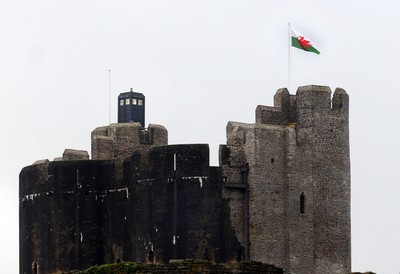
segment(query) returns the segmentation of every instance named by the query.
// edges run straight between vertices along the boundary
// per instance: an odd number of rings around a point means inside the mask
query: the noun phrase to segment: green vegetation
[[[128,262],[124,262],[126,263],[110,264],[106,264],[98,266],[93,266],[81,272],[78,273],[80,274],[125,274],[134,273],[139,270],[141,270],[145,268],[142,263]]]
[[[92,266],[92,267],[82,271],[73,271],[68,274],[120,274],[143,273],[162,273],[166,274],[177,273],[260,273],[279,274],[283,273],[281,268],[275,268],[274,266],[268,265],[258,262],[249,261],[236,263],[238,262],[228,264],[216,263],[205,260],[181,259],[172,260],[167,264],[155,263],[157,264],[147,263],[125,262]]]

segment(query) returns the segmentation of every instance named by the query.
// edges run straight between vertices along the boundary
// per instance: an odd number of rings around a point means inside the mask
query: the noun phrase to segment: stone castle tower
[[[337,88],[331,100],[331,90],[327,87],[315,86],[299,87],[296,95],[290,95],[286,89],[278,90],[274,98],[274,107],[258,106],[256,110],[256,124],[248,124],[229,122],[227,128],[227,145],[220,147],[220,162],[224,176],[235,182],[240,181],[241,174],[237,170],[244,163],[248,163],[248,195],[249,225],[250,259],[271,263],[282,267],[290,273],[349,273],[351,268],[350,251],[350,169],[348,115],[349,103],[347,92]],[[242,194],[230,190],[226,193],[230,197],[231,219],[237,231],[244,229],[242,218]]]
[[[330,88],[321,86],[305,86],[299,88],[295,96],[284,89],[278,90],[274,98],[274,107],[258,106],[256,110],[256,122],[252,124],[229,122],[227,126],[227,143],[220,147],[220,167],[209,167],[209,145],[168,145],[168,132],[162,125],[150,125],[145,129],[140,122],[112,124],[92,131],[92,160],[85,151],[65,150],[63,157],[53,161],[43,160],[23,168],[20,174],[20,273],[52,273],[84,268],[96,264],[124,261],[166,262],[176,258],[191,258],[225,262],[233,260],[255,260],[282,267],[286,273],[306,274],[335,273],[349,273],[351,267],[350,232],[350,170],[348,118],[349,102],[347,92],[336,88],[332,98]]]

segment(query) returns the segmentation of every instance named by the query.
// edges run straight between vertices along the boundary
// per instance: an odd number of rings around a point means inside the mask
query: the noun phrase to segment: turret
[[[252,124],[229,122],[227,126],[227,146],[220,146],[220,163],[227,182],[240,183],[242,165],[248,164],[248,198],[236,188],[226,188],[226,195],[230,200],[231,221],[235,227],[239,239],[252,260],[266,262],[281,266],[289,273],[349,273],[351,264],[350,249],[351,230],[350,223],[350,165],[348,115],[349,107],[349,97],[343,89],[337,88],[332,97],[330,87],[312,85],[299,87],[295,95],[290,95],[287,89],[281,89],[276,92],[274,99],[274,106],[258,106],[256,110],[256,122]],[[250,215],[248,232],[246,230],[246,209]],[[249,233],[250,244],[246,244],[246,233]]]

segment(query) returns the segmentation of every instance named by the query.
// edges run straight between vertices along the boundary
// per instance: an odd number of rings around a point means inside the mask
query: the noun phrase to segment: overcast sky
[[[169,130],[169,143],[210,143],[212,165],[217,165],[218,145],[226,143],[225,128],[228,121],[253,122],[256,105],[272,105],[276,90],[288,86],[288,22],[315,42],[321,50],[321,55],[303,52],[295,48],[291,50],[291,94],[295,93],[298,86],[311,84],[345,88],[350,97],[350,125],[352,176],[352,259],[353,271],[372,271],[385,274],[400,273],[400,181],[398,176],[400,147],[399,107],[400,45],[400,2],[394,0],[368,1],[338,1],[206,0],[79,1],[53,0],[20,1],[2,0],[0,4],[0,85],[1,97],[0,172],[1,194],[0,263],[2,273],[18,273],[18,176],[21,169],[39,159],[53,159],[61,155],[66,147],[90,151],[90,133],[94,128],[109,124],[109,70],[111,70],[111,122],[116,122],[116,97],[131,88],[146,95],[146,123],[163,124]]]

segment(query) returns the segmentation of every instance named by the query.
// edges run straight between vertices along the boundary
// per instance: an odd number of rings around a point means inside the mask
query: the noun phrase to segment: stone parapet
[[[88,152],[83,150],[65,149],[62,159],[65,160],[89,160],[89,156]]]
[[[168,133],[164,126],[152,124],[151,123],[147,129],[143,129],[140,123],[115,123],[108,126],[96,128],[91,134],[92,142],[92,159],[97,160],[106,160],[118,158],[122,160],[131,156],[134,151],[143,148],[147,148],[151,146],[162,146],[168,144]]]

